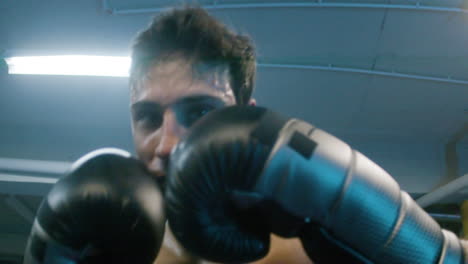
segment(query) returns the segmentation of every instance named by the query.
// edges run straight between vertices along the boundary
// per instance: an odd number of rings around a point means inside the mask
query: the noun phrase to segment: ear
[[[251,99],[250,100],[248,104],[250,106],[256,106],[257,104],[256,100],[253,98]]]

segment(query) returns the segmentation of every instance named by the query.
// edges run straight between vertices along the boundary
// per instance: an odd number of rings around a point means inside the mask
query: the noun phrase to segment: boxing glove
[[[263,108],[235,106],[212,112],[202,119],[178,145],[171,156],[168,184],[166,192],[166,206],[169,223],[176,237],[192,252],[208,259],[224,262],[241,262],[250,261],[263,257],[268,250],[268,234],[272,232],[286,237],[297,236],[301,238],[306,251],[313,260],[325,263],[331,260],[350,262],[343,259],[350,258],[355,263],[463,263],[465,257],[461,248],[461,244],[454,234],[444,230],[410,198],[386,172],[364,156],[333,136],[302,121],[284,118]],[[337,256],[326,257],[338,249]]]
[[[102,149],[89,153],[73,164],[71,170],[54,185],[39,207],[25,251],[24,264],[31,264],[45,263],[50,264],[81,263],[85,264],[104,263],[128,264],[132,263],[151,264],[158,254],[164,232],[165,221],[162,192],[154,179],[149,173],[141,162],[133,158],[125,151],[114,149]]]

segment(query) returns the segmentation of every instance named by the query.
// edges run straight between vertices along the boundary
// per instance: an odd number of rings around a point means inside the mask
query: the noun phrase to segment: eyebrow
[[[208,95],[191,95],[193,96],[189,96],[183,97],[171,103],[171,105],[180,104],[187,104],[206,101],[213,102],[217,104],[224,105],[225,105],[225,102],[221,99],[217,97]],[[152,101],[143,100],[135,103],[131,105],[132,112],[133,111],[143,109],[163,110],[166,107],[159,103]]]
[[[208,95],[192,95],[194,96],[189,96],[181,98],[177,100],[172,104],[187,104],[203,102],[213,102],[219,104],[223,104],[224,106],[225,102],[223,100],[217,97]]]
[[[162,105],[156,102],[150,101],[140,101],[131,105],[132,114],[133,113],[143,110],[161,110],[163,109]]]

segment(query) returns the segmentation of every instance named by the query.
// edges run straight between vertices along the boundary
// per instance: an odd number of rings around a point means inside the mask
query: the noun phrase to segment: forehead
[[[153,101],[162,104],[169,104],[176,101],[180,98],[195,95],[206,95],[215,97],[219,97],[228,101],[234,98],[230,84],[230,77],[227,65],[219,64],[197,63],[195,64],[183,58],[177,57],[154,65],[149,69],[147,73],[142,79],[132,99],[133,102],[142,101]]]

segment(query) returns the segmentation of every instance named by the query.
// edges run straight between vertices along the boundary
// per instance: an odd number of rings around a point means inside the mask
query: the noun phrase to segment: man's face
[[[146,164],[150,171],[159,177],[164,177],[166,172],[168,160],[172,149],[191,126],[197,120],[209,111],[226,106],[235,104],[235,99],[230,84],[228,67],[221,65],[216,66],[199,63],[194,66],[183,58],[175,58],[152,67],[142,81],[139,88],[131,100],[132,122],[133,137],[138,157]]]

